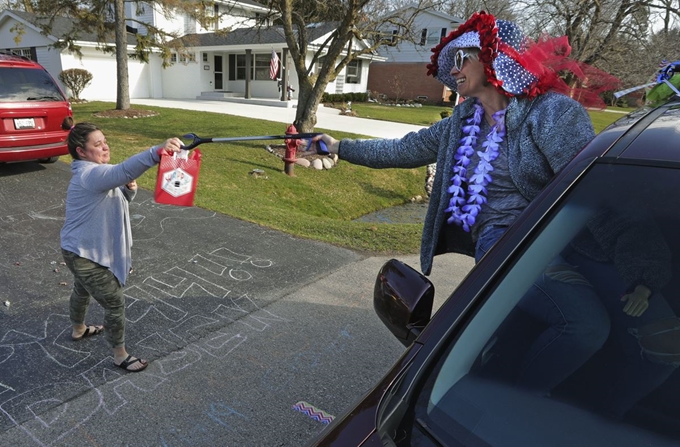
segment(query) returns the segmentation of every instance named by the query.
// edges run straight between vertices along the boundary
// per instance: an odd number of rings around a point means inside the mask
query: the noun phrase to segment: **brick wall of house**
[[[374,62],[370,64],[367,90],[384,94],[390,99],[413,100],[420,96],[428,96],[428,103],[442,103],[445,93],[450,93],[442,84],[431,76],[427,76],[426,63],[420,63]]]

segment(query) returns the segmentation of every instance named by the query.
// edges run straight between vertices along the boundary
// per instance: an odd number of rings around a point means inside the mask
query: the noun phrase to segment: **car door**
[[[680,362],[677,290],[680,283],[680,235],[680,208],[676,207],[680,186],[680,172],[676,159],[655,163],[604,157],[588,168],[583,175],[562,177],[552,188],[497,244],[435,316],[415,343],[423,343],[422,354],[382,401],[377,429],[386,445],[563,446],[668,446],[680,443],[680,412],[672,391],[678,389],[677,366]],[[585,311],[576,319],[561,325],[544,316],[551,314],[548,304],[559,294],[562,303]],[[639,284],[651,291],[641,315],[630,315],[629,295]],[[560,343],[543,368],[531,370],[535,359]],[[586,331],[584,337],[563,337],[575,328]],[[586,345],[579,361],[575,353],[582,345]]]

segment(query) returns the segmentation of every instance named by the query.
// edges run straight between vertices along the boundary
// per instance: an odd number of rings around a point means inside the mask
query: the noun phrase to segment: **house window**
[[[265,54],[253,54],[254,67],[251,70],[251,80],[270,80],[270,71],[271,53]],[[231,54],[229,57],[229,80],[245,80],[246,72],[246,54]]]
[[[359,84],[361,81],[361,60],[355,59],[348,63],[346,70],[346,77],[345,82],[351,84]]]
[[[29,59],[33,59],[32,54],[31,48],[18,48],[16,49],[10,50],[21,56],[25,57]]]
[[[208,54],[206,53],[202,53],[202,61],[204,62],[208,62]]]
[[[170,57],[170,62],[172,63],[176,63],[177,61],[177,55],[176,53],[172,53]]]
[[[267,54],[255,54],[254,56],[255,64],[253,78],[251,79],[258,80],[271,80],[270,73],[271,53]],[[279,63],[279,74],[280,72],[280,62]],[[278,59],[280,60],[280,54]]]
[[[394,29],[390,32],[386,32],[381,36],[382,42],[381,40],[382,45],[390,46],[394,46],[397,44],[399,33],[399,29]]]
[[[446,34],[446,28],[435,28],[431,29],[423,29],[421,33],[421,37],[420,46],[432,46],[437,45]]]
[[[179,54],[179,62],[185,64],[185,65],[191,62],[195,64],[196,60],[195,53],[188,53],[186,54]]]
[[[246,70],[246,54],[229,54],[229,80],[245,80]]]

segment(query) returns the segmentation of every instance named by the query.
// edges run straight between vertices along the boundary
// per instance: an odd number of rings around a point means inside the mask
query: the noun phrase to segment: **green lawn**
[[[357,117],[398,122],[409,124],[428,126],[440,120],[441,120],[441,112],[451,112],[451,107],[426,105],[419,107],[405,107],[387,106],[370,103],[352,103],[352,110],[357,113]]]
[[[380,209],[405,203],[412,197],[424,193],[425,168],[406,170],[396,169],[374,170],[341,162],[334,169],[321,171],[296,167],[294,178],[284,174],[284,161],[265,150],[266,141],[205,144],[201,148],[203,158],[195,205],[302,237],[323,241],[357,250],[375,253],[414,253],[418,251],[421,226],[413,224],[394,225],[351,222],[355,218]],[[113,103],[91,102],[73,105],[75,120],[93,122],[103,129],[112,150],[112,163],[119,162],[133,154],[170,137],[192,132],[207,137],[284,134],[286,124],[215,113],[148,107],[143,108],[159,111],[159,116],[131,119],[97,118],[92,114],[115,107]],[[140,186],[150,190],[154,188],[156,171],[155,167],[139,179]],[[254,169],[264,169],[267,178],[258,178],[249,174]],[[326,130],[337,138],[359,136],[353,134]]]
[[[402,224],[359,223],[352,220],[368,213],[407,202],[414,196],[424,194],[425,168],[405,170],[397,169],[374,170],[341,162],[335,168],[325,171],[296,167],[294,178],[283,173],[284,165],[281,159],[265,150],[265,141],[205,144],[200,149],[204,156],[194,205],[302,237],[322,241],[356,250],[382,254],[418,253],[422,225]],[[280,134],[284,132],[286,124],[214,113],[150,107],[143,107],[159,112],[158,116],[134,119],[98,118],[92,114],[114,108],[114,103],[90,102],[73,105],[76,122],[86,121],[93,122],[103,129],[112,150],[112,164],[170,137],[190,133],[208,137]],[[353,104],[353,109],[363,117],[426,125],[438,120],[444,107],[402,108],[378,106],[370,104]],[[599,130],[622,115],[603,112],[592,112],[593,121]],[[151,169],[138,181],[141,187],[152,190],[155,184],[156,169]],[[360,137],[350,133],[317,129],[330,132],[335,138]],[[254,169],[264,169],[267,178],[257,178],[249,173]]]
[[[590,116],[594,127],[597,134],[614,121],[626,115],[623,113],[618,113],[615,111],[611,112],[603,111],[594,111],[592,110],[588,112]],[[625,109],[618,108],[618,111],[625,111],[626,113],[631,111],[634,109],[623,110]]]

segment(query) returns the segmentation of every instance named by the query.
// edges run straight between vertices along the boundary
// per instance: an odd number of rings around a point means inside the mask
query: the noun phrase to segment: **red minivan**
[[[66,139],[68,132],[62,129],[62,123],[66,117],[72,116],[71,106],[63,91],[48,72],[39,63],[12,53],[0,51],[0,163],[35,160],[45,163],[56,162],[61,155],[68,154]]]

